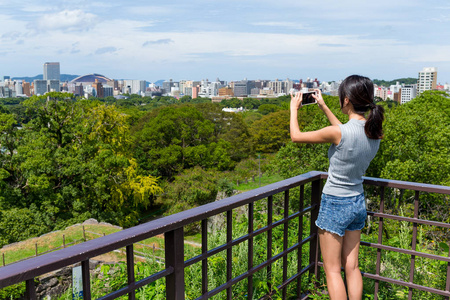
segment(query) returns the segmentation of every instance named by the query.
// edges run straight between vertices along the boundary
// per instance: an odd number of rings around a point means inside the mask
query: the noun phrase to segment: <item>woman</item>
[[[298,143],[331,143],[328,153],[330,163],[327,181],[323,189],[319,214],[316,224],[319,229],[319,239],[329,293],[331,300],[349,299],[353,300],[362,298],[362,278],[358,265],[358,258],[361,230],[365,226],[366,210],[362,181],[362,177],[378,149],[382,135],[382,122],[384,118],[384,109],[373,102],[374,96],[374,89],[372,81],[368,78],[357,75],[353,75],[346,78],[339,87],[339,98],[341,111],[349,116],[349,121],[345,124],[341,123],[326,105],[319,89],[314,97],[318,105],[332,125],[319,130],[310,132],[300,132],[298,123],[297,110],[302,106],[302,93],[291,94],[290,117],[290,133],[292,141]],[[346,276],[348,290],[346,293],[345,286],[340,273],[343,265]]]

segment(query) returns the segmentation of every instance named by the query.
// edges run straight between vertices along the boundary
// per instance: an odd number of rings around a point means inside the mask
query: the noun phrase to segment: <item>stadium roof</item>
[[[96,78],[99,82],[103,83],[107,83],[105,82],[112,80],[104,75],[92,73],[94,74],[89,74],[80,76],[76,78],[71,81],[73,83],[91,83],[95,82]]]

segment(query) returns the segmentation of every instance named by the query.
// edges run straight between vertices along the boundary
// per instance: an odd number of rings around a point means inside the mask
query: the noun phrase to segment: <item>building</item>
[[[135,94],[140,95],[145,93],[147,84],[145,80],[124,80],[123,93]],[[170,89],[167,91],[170,92]]]
[[[97,98],[104,98],[104,95],[103,84],[96,79],[94,83],[92,85],[96,92]]]
[[[34,95],[44,95],[47,91],[47,80],[35,80],[33,81],[34,89]]]
[[[114,96],[114,89],[113,87],[108,85],[104,85],[103,88],[103,97],[107,97]]]
[[[54,91],[59,92],[60,90],[60,81],[58,80],[47,80],[47,84],[48,86],[47,91]]]
[[[433,67],[426,67],[421,71],[419,72],[418,77],[418,92],[419,94],[427,90],[431,90],[436,89],[437,77],[437,68]]]
[[[60,66],[59,62],[46,62],[43,67],[44,67],[43,74],[43,79],[46,80],[60,80]]]
[[[198,98],[199,96],[200,86],[198,85],[193,87],[192,88],[192,99]]]
[[[248,85],[248,81],[246,80],[241,80],[243,81],[239,81],[233,82],[232,89],[233,87],[233,93],[235,97],[245,97],[249,95]]]
[[[31,87],[29,82],[24,81],[22,84],[22,86],[23,94],[27,95],[29,98],[31,95]]]
[[[406,103],[410,101],[417,96],[417,85],[413,85],[415,84],[411,85],[405,85],[401,88],[400,93],[400,104],[402,104]]]
[[[233,89],[229,87],[222,87],[224,88],[219,88],[219,96],[232,96],[230,97],[234,96],[233,91]]]

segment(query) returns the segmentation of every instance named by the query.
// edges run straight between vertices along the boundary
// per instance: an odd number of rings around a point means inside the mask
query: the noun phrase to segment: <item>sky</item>
[[[114,79],[139,79],[151,82],[163,79],[183,80],[220,79],[225,81],[248,79],[296,79],[317,78],[321,81],[340,80],[351,74],[359,74],[375,79],[393,80],[397,78],[414,77],[425,67],[436,67],[438,71],[437,80],[442,83],[450,83],[450,0],[397,0],[393,1],[339,0],[294,1],[240,0],[215,1],[197,0],[184,1],[66,0],[0,0],[0,76],[22,77],[42,74],[44,62],[60,62],[62,74],[80,75],[98,73]]]

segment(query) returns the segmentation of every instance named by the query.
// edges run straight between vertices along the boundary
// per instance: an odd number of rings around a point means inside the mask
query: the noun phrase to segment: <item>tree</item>
[[[36,117],[20,131],[20,138],[15,141],[12,160],[9,164],[15,168],[0,169],[0,177],[2,188],[0,192],[0,209],[23,209],[34,207],[32,216],[42,221],[43,227],[47,230],[69,223],[80,221],[93,217],[125,226],[136,224],[138,212],[141,208],[151,204],[152,195],[160,191],[155,178],[144,173],[137,165],[130,151],[131,142],[126,115],[117,110],[114,106],[106,106],[97,101],[77,101],[72,94],[54,92],[43,96],[31,98],[25,102],[27,111]],[[2,156],[2,166],[7,166],[9,161]],[[10,137],[13,133],[7,133],[4,137]]]

